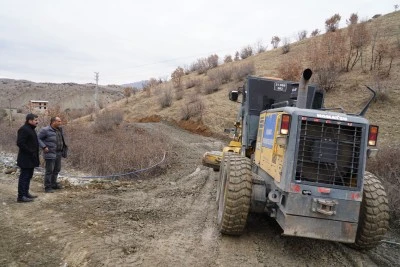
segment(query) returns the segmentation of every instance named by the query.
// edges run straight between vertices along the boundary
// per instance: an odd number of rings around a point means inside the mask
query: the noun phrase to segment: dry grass
[[[18,148],[16,144],[17,138],[17,132],[19,128],[24,124],[22,123],[17,125],[17,123],[13,122],[11,126],[9,126],[9,122],[7,121],[0,123],[0,129],[1,127],[0,134],[0,151],[4,151],[9,152],[16,153],[18,152]]]
[[[244,65],[254,66],[250,72],[257,76],[280,76],[278,70],[287,57],[298,58],[299,64],[303,69],[310,66],[309,57],[311,40],[318,41],[322,40],[323,35],[312,38],[308,38],[291,44],[291,49],[287,55],[283,55],[280,49],[270,50],[240,61],[227,63],[217,67],[212,73],[216,73],[221,69],[230,67],[233,71],[231,81],[219,86],[217,91],[209,95],[202,95],[200,91],[202,87],[197,83],[201,81],[203,85],[209,76],[203,74],[191,73],[182,77],[186,88],[183,98],[174,102],[168,107],[161,110],[158,106],[155,96],[145,98],[142,92],[131,97],[128,105],[122,101],[112,104],[123,108],[129,121],[133,121],[151,115],[158,115],[165,119],[171,119],[180,120],[182,107],[190,95],[197,92],[204,103],[205,107],[203,122],[211,131],[222,132],[224,128],[230,127],[235,119],[239,105],[229,101],[227,95],[228,91],[243,85],[241,80],[249,73],[240,74],[238,70]],[[393,141],[400,140],[400,123],[396,114],[400,113],[400,90],[395,86],[400,79],[400,60],[397,56],[393,62],[392,70],[389,77],[384,81],[388,84],[385,88],[386,95],[390,95],[390,101],[373,103],[366,115],[370,122],[380,126],[380,143],[385,144]],[[339,73],[336,88],[326,94],[326,107],[333,107],[342,106],[347,112],[359,112],[368,99],[370,95],[364,84],[375,88],[376,82],[370,72],[364,73],[358,64],[350,73]],[[400,19],[400,12],[385,15],[376,19],[370,24],[379,23],[381,27],[392,29],[391,38],[397,38],[400,34],[398,23]],[[310,82],[315,83],[315,75]]]
[[[378,155],[375,159],[371,159],[368,163],[367,169],[379,177],[383,181],[386,191],[388,195],[391,219],[392,223],[395,227],[400,228],[400,161],[398,160],[400,157],[400,147],[396,146],[392,147],[388,146],[380,149]]]
[[[65,129],[69,140],[70,154],[67,161],[75,168],[97,175],[107,175],[130,172],[136,170],[148,167],[158,162],[162,159],[164,153],[170,149],[168,144],[165,143],[165,138],[162,133],[151,133],[134,125],[127,125],[125,124],[111,131],[103,133],[95,133],[91,128],[84,125],[70,125]]]

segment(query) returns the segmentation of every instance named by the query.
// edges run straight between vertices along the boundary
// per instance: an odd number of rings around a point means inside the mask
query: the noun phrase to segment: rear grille
[[[359,171],[362,130],[362,125],[355,125],[351,123],[335,121],[323,120],[312,118],[300,117],[300,135],[296,171],[296,181],[301,182],[308,182],[334,186],[357,187],[357,179]]]

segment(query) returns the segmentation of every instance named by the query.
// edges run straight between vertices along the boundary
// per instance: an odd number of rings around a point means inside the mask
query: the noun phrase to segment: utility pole
[[[9,100],[9,125],[11,128],[12,120],[12,116],[11,103],[11,99],[7,99]]]
[[[94,72],[95,74],[96,85],[95,90],[95,111],[97,112],[99,110],[98,99],[98,84],[99,76],[99,72]]]

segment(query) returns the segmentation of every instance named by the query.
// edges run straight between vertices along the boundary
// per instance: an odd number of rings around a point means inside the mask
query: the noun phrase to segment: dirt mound
[[[181,128],[193,133],[200,134],[198,135],[206,136],[208,137],[213,135],[213,134],[208,127],[201,122],[197,122],[190,120],[181,120],[179,121],[172,121],[175,123]]]
[[[138,122],[142,123],[155,122],[160,122],[162,119],[162,117],[158,115],[152,115],[150,116],[144,117],[137,120],[135,121]]]

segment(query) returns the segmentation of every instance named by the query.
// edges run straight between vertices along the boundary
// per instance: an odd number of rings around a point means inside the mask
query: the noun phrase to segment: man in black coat
[[[19,149],[17,160],[17,164],[21,169],[18,184],[18,195],[17,202],[31,202],[36,196],[29,194],[30,181],[33,175],[34,168],[39,166],[39,145],[37,135],[35,129],[38,124],[38,116],[31,113],[27,115],[25,124],[18,130],[17,141],[17,145]]]

